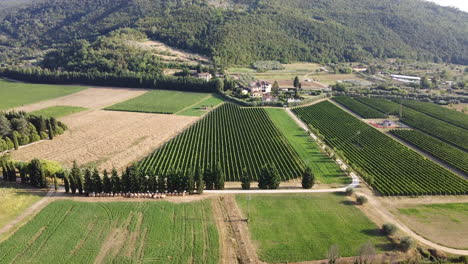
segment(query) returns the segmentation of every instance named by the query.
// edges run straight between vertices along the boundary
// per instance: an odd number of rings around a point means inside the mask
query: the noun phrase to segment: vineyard
[[[425,195],[448,194],[468,194],[468,182],[449,171],[420,155],[387,136],[383,134],[329,102],[323,102],[316,105],[294,109],[295,113],[304,121],[319,130],[324,137],[327,144],[341,152],[350,163],[367,181],[371,185],[383,195]]]
[[[468,131],[462,128],[440,120],[407,107],[403,107],[403,117],[399,119],[405,123],[426,133],[436,137],[460,148],[468,152]],[[397,114],[401,105],[385,99],[369,98],[359,98],[358,100],[368,105],[386,113],[393,114]]]
[[[220,164],[228,181],[238,181],[244,167],[253,178],[257,179],[260,169],[267,164],[274,164],[278,170],[283,180],[295,178],[301,175],[304,165],[297,153],[292,149],[287,140],[274,124],[264,109],[258,108],[241,108],[232,104],[224,104],[208,114],[200,121],[170,141],[140,163],[140,168],[146,173],[164,173],[170,169],[180,169],[184,171],[194,168],[207,169]]]
[[[343,96],[338,96],[333,98],[334,101],[342,105],[353,112],[364,118],[385,118],[388,116],[387,115],[373,108],[358,101],[351,97]]]
[[[468,174],[468,157],[467,153],[442,141],[428,135],[422,132],[415,130],[392,130],[391,133],[407,142],[447,163],[456,168]]]
[[[468,130],[468,115],[431,103],[427,103],[413,100],[403,100],[403,105],[433,117],[444,121],[460,127]]]

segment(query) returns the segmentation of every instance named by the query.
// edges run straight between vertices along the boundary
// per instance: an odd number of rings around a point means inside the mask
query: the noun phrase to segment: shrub
[[[241,177],[241,185],[243,190],[249,190],[251,185],[252,180],[250,175],[248,173],[246,169],[247,168],[244,168]]]
[[[383,225],[382,229],[385,235],[390,236],[395,234],[398,230],[398,228],[393,224],[387,223]]]
[[[315,178],[310,167],[307,167],[303,173],[302,183],[302,187],[305,189],[311,189],[313,186],[315,182]]]
[[[354,188],[350,187],[349,187],[347,188],[346,188],[345,192],[346,196],[351,196],[353,195],[355,191]]]
[[[46,133],[43,131],[41,131],[40,134],[40,138],[43,140],[48,139],[48,137],[47,133]]]
[[[368,200],[367,197],[363,196],[358,196],[356,202],[357,200],[357,204],[362,205],[366,203],[367,203]]]
[[[415,244],[414,240],[410,237],[408,236],[404,236],[406,237],[401,238],[400,243],[400,248],[405,252],[413,248],[414,248]]]

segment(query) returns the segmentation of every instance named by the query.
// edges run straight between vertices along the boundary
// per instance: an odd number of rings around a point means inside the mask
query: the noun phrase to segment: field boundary
[[[195,102],[195,103],[184,108],[178,111],[173,113],[175,115],[176,115],[184,111],[189,109],[194,106],[210,98],[213,95],[209,95],[205,97],[199,101]]]

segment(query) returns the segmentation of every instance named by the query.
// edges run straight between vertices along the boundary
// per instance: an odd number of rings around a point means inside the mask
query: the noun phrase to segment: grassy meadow
[[[266,110],[272,120],[283,134],[306,165],[310,166],[316,178],[316,183],[329,184],[346,184],[350,182],[350,178],[346,176],[335,162],[322,153],[317,145],[305,131],[300,127],[297,124],[288,114],[284,109],[267,108]]]
[[[105,110],[152,113],[174,114],[202,101],[209,98],[212,94],[202,93],[160,90],[153,90],[140,96],[114,105],[106,108]]]
[[[375,247],[377,251],[382,251],[391,247],[387,238],[381,235],[378,229],[364,214],[342,195],[336,194],[304,194],[286,195],[272,194],[270,195],[253,195],[250,202],[250,217],[249,228],[252,238],[259,248],[258,254],[261,260],[273,263],[294,262],[325,259],[329,248],[333,245],[338,245],[341,257],[358,255],[359,248],[364,244],[370,241]],[[247,216],[247,195],[237,195],[236,199],[244,215]]]
[[[209,108],[214,107],[218,105],[223,102],[223,100],[215,95],[212,96],[181,111],[176,113],[177,115],[190,116],[202,116],[208,112],[210,110],[205,110],[204,111],[203,106],[211,107]]]
[[[15,183],[11,183],[0,181],[0,228],[7,224],[18,216],[26,209],[45,196],[46,192],[44,190],[31,188],[21,188],[21,186]]]
[[[452,203],[448,204],[437,204],[415,205],[409,205],[398,208],[398,213],[405,224],[421,235],[437,243],[455,248],[468,249],[468,230],[467,226],[468,220],[468,203]]]
[[[57,118],[65,116],[82,111],[86,110],[87,109],[82,107],[68,106],[53,106],[51,107],[50,107],[35,111],[31,112],[32,114],[40,116],[49,117],[53,117]]]
[[[128,202],[94,203],[67,201],[63,200],[54,202],[46,207],[42,211],[7,240],[0,244],[0,263],[7,263],[185,263],[218,263],[219,255],[219,240],[209,201],[179,204],[174,204],[166,202]]]
[[[0,100],[0,110],[4,110],[29,104],[52,99],[68,95],[86,89],[86,87],[76,86],[54,85],[32,84],[12,82],[0,78],[0,98],[8,98],[8,100]]]

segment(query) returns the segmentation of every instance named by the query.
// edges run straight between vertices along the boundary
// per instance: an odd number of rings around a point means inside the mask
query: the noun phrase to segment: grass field
[[[28,189],[18,188],[19,185],[0,181],[0,228],[9,222],[22,213],[22,211],[29,207],[33,204],[38,201],[44,196],[46,192],[42,190],[38,189]]]
[[[190,116],[201,116],[207,113],[211,107],[214,107],[218,105],[223,102],[223,100],[215,95],[212,96],[196,104],[191,106],[188,108],[176,113],[177,115]],[[208,110],[204,110],[203,107],[205,106],[209,107]]]
[[[468,203],[454,203],[452,204],[440,204],[414,205],[406,206],[398,209],[400,215],[403,221],[412,229],[421,235],[435,242],[451,247],[463,249],[468,249],[468,231],[467,227],[468,219]]]
[[[56,118],[65,116],[82,111],[86,110],[87,109],[82,107],[68,106],[53,106],[51,107],[45,108],[40,110],[31,112],[32,114],[40,116],[49,117],[54,117]]]
[[[276,195],[253,195],[250,204],[250,216],[249,229],[253,239],[259,247],[260,260],[273,263],[284,262],[293,262],[324,259],[331,245],[338,245],[342,257],[358,255],[359,247],[369,241],[380,251],[390,247],[389,241],[381,235],[376,226],[357,208],[353,205],[343,196],[336,194],[318,194]],[[245,216],[247,212],[247,195],[237,195],[236,199]]]
[[[56,98],[71,94],[82,90],[87,89],[85,87],[75,86],[46,85],[38,84],[31,84],[12,82],[6,80],[0,79],[0,98],[8,98],[8,100],[1,100],[0,105],[0,110],[4,110],[20,106],[37,102]]]
[[[45,208],[33,219],[7,240],[0,244],[0,263],[7,263],[185,263],[218,263],[219,255],[219,241],[216,226],[211,212],[210,201],[205,201],[193,203],[173,204],[166,202],[140,202],[87,203],[68,201],[56,201]]]
[[[315,176],[318,183],[323,183],[328,184],[335,183],[344,184],[349,183],[350,178],[346,177],[336,163],[321,152],[317,145],[305,131],[297,125],[295,121],[289,116],[285,110],[281,109],[268,108],[266,110],[275,124],[284,135],[306,165],[310,166]]]
[[[184,92],[176,91],[158,90],[154,90],[140,96],[118,104],[105,108],[105,110],[136,112],[157,113],[173,114],[193,105],[198,103],[203,100],[208,98],[212,95],[205,93]]]

